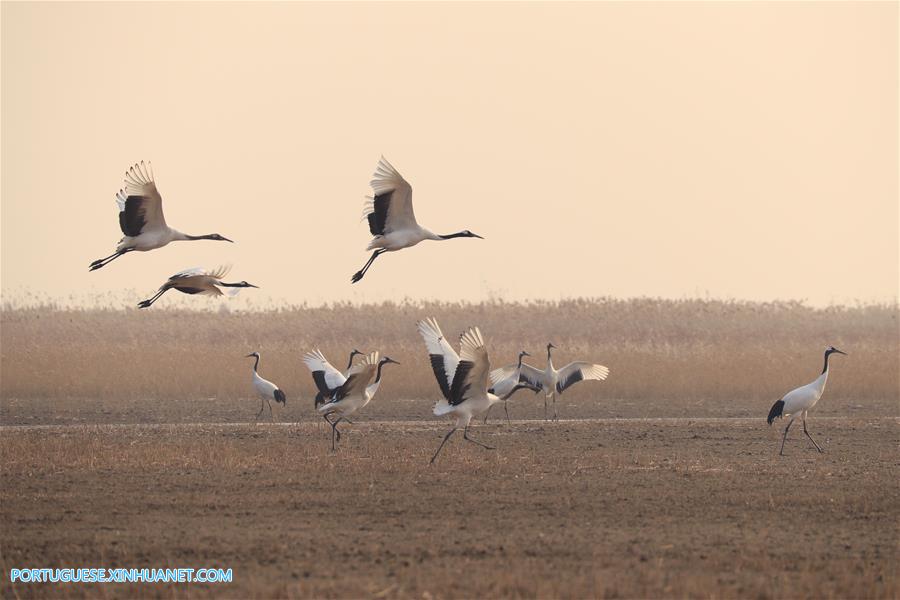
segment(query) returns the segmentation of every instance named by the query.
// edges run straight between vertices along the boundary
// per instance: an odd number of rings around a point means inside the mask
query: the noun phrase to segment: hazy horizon
[[[234,307],[416,300],[553,300],[588,297],[803,301],[813,306],[897,302],[900,279],[900,209],[898,205],[898,3],[578,3],[574,4],[2,3],[2,293],[4,302],[31,293],[60,301],[135,295],[132,304],[150,295],[169,275],[189,267],[232,264],[231,277],[260,285],[230,303]],[[379,258],[361,284],[348,281],[367,259],[368,228],[360,219],[369,179],[382,154],[411,182],[417,219],[438,234],[469,229],[487,238],[430,242]],[[128,254],[97,272],[87,272],[90,261],[110,254],[121,236],[114,197],[126,168],[139,160],[152,161],[168,224],[189,234],[221,233],[237,243],[181,242],[153,252]],[[170,293],[157,308],[196,300]]]

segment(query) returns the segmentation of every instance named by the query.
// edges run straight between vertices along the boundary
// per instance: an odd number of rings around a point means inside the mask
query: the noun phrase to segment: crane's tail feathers
[[[783,416],[783,409],[785,404],[784,400],[778,400],[771,408],[767,418],[767,421],[770,426],[773,423],[774,419]]]
[[[434,405],[433,410],[433,415],[439,416],[447,414],[451,412],[454,407],[445,399],[441,399]]]
[[[276,388],[273,394],[275,400],[283,405],[287,404],[286,403],[286,396],[282,390]]]

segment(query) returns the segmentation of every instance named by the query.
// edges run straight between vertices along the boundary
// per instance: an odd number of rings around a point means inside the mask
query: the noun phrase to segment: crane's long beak
[[[847,355],[848,354],[835,348],[834,351],[834,352],[839,353],[843,355]]]
[[[250,287],[254,288],[259,289],[259,286],[258,286],[251,284],[248,283],[247,286]]]
[[[223,240],[232,243],[234,243],[234,241],[230,239],[226,238],[223,236],[222,235]]]
[[[486,239],[481,236],[477,234],[472,233],[472,236],[481,239]]]
[[[254,357],[254,353],[253,355],[252,353],[245,356],[246,357]]]

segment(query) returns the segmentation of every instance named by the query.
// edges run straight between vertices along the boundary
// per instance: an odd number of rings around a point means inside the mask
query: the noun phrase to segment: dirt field
[[[2,337],[0,368],[0,594],[4,597],[328,597],[583,597],[898,598],[900,396],[896,307],[870,306],[816,310],[797,304],[603,299],[554,303],[408,304],[230,312],[0,309]],[[494,364],[504,364],[524,346],[542,366],[546,342],[558,344],[557,363],[589,359],[611,367],[608,381],[576,384],[560,398],[561,423],[544,423],[542,398],[522,392],[510,401],[511,427],[495,408],[493,423],[475,428],[473,436],[498,448],[488,452],[455,436],[433,467],[427,462],[451,424],[430,414],[439,392],[414,321],[435,314],[448,336],[473,323],[482,326]],[[299,357],[316,346],[341,365],[350,348],[378,349],[403,363],[386,369],[378,397],[354,418],[336,454],[329,452],[329,433],[312,410],[313,383]],[[10,585],[10,567],[127,567],[232,568],[235,582],[227,585]],[[777,453],[782,427],[767,427],[765,417],[776,398],[820,373],[822,349],[832,343],[850,354],[834,359],[826,393],[811,415],[810,429],[827,451],[820,456],[795,426],[783,459]],[[289,402],[275,413],[278,423],[252,422],[260,404],[250,388],[251,350],[262,352],[261,373],[284,388]]]
[[[448,425],[442,421],[368,422],[362,417],[347,430],[337,453],[330,453],[328,432],[317,424],[115,425],[4,427],[0,439],[3,597],[178,597],[217,594],[233,597],[603,597],[888,598],[900,595],[897,576],[900,494],[897,484],[899,425],[897,418],[814,418],[809,425],[827,453],[818,455],[800,434],[789,438],[785,457],[777,457],[780,429],[766,427],[763,419],[590,420],[557,423],[517,422],[479,427],[472,436],[498,447],[488,452],[455,436],[432,467],[427,462]],[[9,585],[10,567],[114,566],[232,567],[235,581],[228,585]]]

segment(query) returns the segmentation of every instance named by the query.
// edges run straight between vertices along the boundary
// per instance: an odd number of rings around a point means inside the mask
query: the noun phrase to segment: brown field
[[[317,425],[95,426],[4,431],[0,443],[3,468],[0,514],[3,533],[3,596],[183,597],[221,594],[230,597],[596,597],[897,598],[898,528],[897,444],[900,427],[896,419],[818,419],[812,429],[827,451],[820,456],[804,438],[791,438],[785,458],[777,457],[778,432],[754,420],[587,421],[552,424],[524,422],[480,428],[474,435],[498,447],[490,452],[455,438],[433,467],[427,463],[445,428],[444,422],[359,423],[350,427],[337,453],[328,451],[328,433]],[[9,567],[22,566],[215,566],[232,568],[236,579],[231,585],[10,586]]]
[[[796,304],[600,300],[528,305],[395,305],[219,314],[183,311],[65,311],[22,309],[1,311],[0,427],[0,593],[4,597],[175,597],[220,595],[230,597],[585,597],[894,598],[900,596],[897,571],[900,537],[898,324],[895,306],[815,310]],[[427,462],[450,423],[429,416],[437,391],[414,321],[435,314],[449,336],[471,323],[482,326],[496,364],[506,363],[523,346],[538,356],[548,340],[560,346],[557,364],[583,358],[605,363],[612,371],[608,382],[579,384],[561,399],[561,423],[543,423],[541,398],[523,394],[511,401],[512,426],[498,420],[474,429],[473,436],[498,448],[489,452],[455,437],[433,467]],[[315,345],[339,362],[351,347],[381,350],[404,364],[387,373],[379,396],[356,417],[336,453],[329,452],[329,434],[312,413],[312,383],[298,357]],[[10,585],[10,567],[222,567],[234,569],[231,585]],[[795,427],[783,458],[777,455],[781,428],[764,424],[768,408],[784,391],[815,378],[827,343],[851,354],[834,361],[826,395],[810,416],[810,430],[826,451],[819,455]],[[282,385],[290,399],[275,423],[251,423],[258,406],[249,389],[250,361],[241,357],[257,348],[262,354],[261,373]]]

